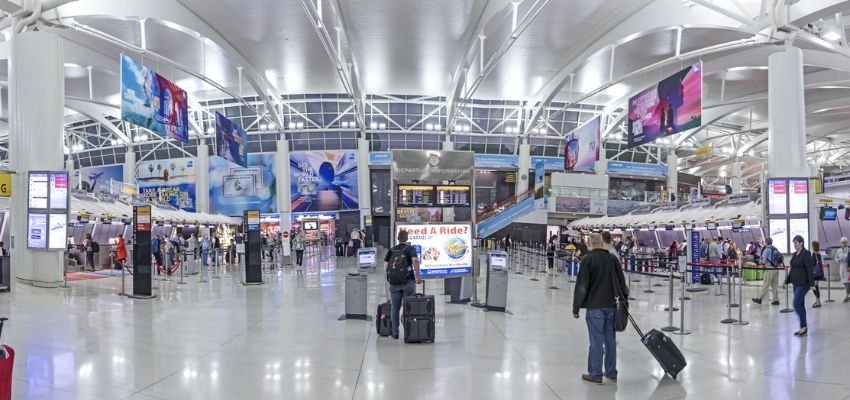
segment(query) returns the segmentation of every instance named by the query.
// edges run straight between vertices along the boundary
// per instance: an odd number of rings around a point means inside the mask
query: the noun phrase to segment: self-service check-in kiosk
[[[508,282],[508,257],[506,252],[500,251],[489,251],[487,261],[488,271],[486,283],[486,310],[506,312]]]
[[[377,249],[373,247],[367,247],[358,249],[357,254],[358,269],[375,269],[377,264]]]

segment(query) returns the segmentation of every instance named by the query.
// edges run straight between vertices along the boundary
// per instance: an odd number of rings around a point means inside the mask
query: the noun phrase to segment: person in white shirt
[[[841,280],[845,287],[845,297],[843,301],[845,303],[850,302],[850,280],[850,266],[848,258],[850,254],[850,247],[848,247],[848,238],[843,236],[840,240],[840,247],[835,251],[834,258],[836,261],[839,271]]]

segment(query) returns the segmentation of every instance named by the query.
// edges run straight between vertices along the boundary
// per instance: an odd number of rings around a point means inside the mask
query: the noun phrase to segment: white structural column
[[[136,184],[136,155],[135,150],[132,146],[128,146],[127,152],[125,154],[125,159],[123,167],[123,182],[130,184]]]
[[[291,228],[291,178],[289,169],[290,151],[289,143],[287,139],[283,138],[277,141],[277,151],[275,155],[275,169],[276,183],[277,209],[280,215],[280,227],[282,231],[289,231]]]
[[[454,208],[447,207],[442,209],[443,218],[443,222],[455,222],[455,212]],[[447,136],[445,140],[442,144],[442,151],[454,151],[453,141],[452,143]],[[475,205],[473,205],[473,210],[475,209]]]
[[[75,166],[72,155],[68,155],[67,159],[65,159],[65,168],[69,173],[70,180],[69,183],[75,189],[79,189],[82,181],[82,177],[75,175],[80,172],[75,170]]]
[[[668,174],[667,179],[668,199],[663,199],[666,201],[670,201],[673,197],[670,195],[675,195],[675,198],[678,199],[678,158],[677,154],[675,150],[671,148],[668,152],[667,156],[667,160]]]
[[[23,282],[42,287],[58,287],[63,282],[63,252],[57,251],[31,250],[27,248],[27,214],[28,172],[35,170],[61,170],[65,167],[63,149],[64,99],[65,95],[62,39],[55,34],[43,31],[30,31],[12,36],[9,65],[10,109],[10,165],[17,173],[13,179],[12,224],[12,275]],[[13,288],[16,280],[12,279]]]
[[[737,158],[731,165],[730,185],[732,190],[732,193],[735,194],[741,193],[742,179],[742,163]]]
[[[209,203],[209,148],[204,139],[201,139],[199,144],[197,147],[197,155],[195,168],[196,178],[196,212],[210,213]]]
[[[806,161],[804,79],[803,74],[803,57],[800,49],[793,47],[789,47],[784,51],[771,54],[768,60],[768,69],[769,73],[768,92],[769,119],[768,124],[768,169],[770,177],[783,177],[808,176],[809,171]]]
[[[365,229],[365,216],[371,215],[371,188],[369,168],[369,160],[370,142],[363,137],[358,140],[357,158],[358,172],[358,196],[360,212],[360,220],[359,224],[361,229]]]
[[[530,145],[527,143],[527,139],[523,138],[519,146],[518,157],[518,167],[516,179],[516,187],[515,191],[516,195],[526,192],[529,184],[529,179],[533,179],[529,175],[529,171],[531,167]]]

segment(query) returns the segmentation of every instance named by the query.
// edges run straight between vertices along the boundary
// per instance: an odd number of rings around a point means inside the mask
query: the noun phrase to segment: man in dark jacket
[[[600,234],[595,233],[590,236],[591,251],[582,258],[574,292],[573,315],[578,319],[580,307],[586,309],[586,318],[589,340],[588,373],[581,376],[584,381],[601,384],[603,376],[603,356],[604,358],[604,376],[613,382],[617,382],[616,355],[616,344],[614,326],[615,308],[616,302],[614,285],[617,285],[624,300],[628,298],[628,289],[625,283],[625,278],[618,260],[607,251]]]

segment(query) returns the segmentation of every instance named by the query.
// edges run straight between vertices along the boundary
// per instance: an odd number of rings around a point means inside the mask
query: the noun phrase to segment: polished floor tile
[[[510,273],[508,313],[486,312],[468,305],[449,304],[440,281],[428,282],[427,291],[438,298],[435,344],[409,344],[376,335],[373,321],[337,320],[344,313],[345,275],[354,270],[352,258],[308,257],[306,269],[298,274],[290,267],[264,275],[264,286],[243,287],[233,270],[201,284],[198,276],[185,277],[187,284],[179,285],[177,276],[168,282],[154,281],[157,299],[135,300],[120,296],[120,277],[72,282],[64,289],[41,289],[20,285],[14,293],[0,294],[0,314],[11,317],[2,339],[17,350],[14,372],[14,399],[402,399],[786,399],[825,400],[850,398],[846,367],[850,354],[850,304],[830,303],[819,309],[808,309],[811,330],[807,339],[791,336],[797,325],[796,315],[778,313],[785,306],[756,305],[744,300],[741,312],[749,326],[720,324],[727,315],[728,295],[716,296],[713,291],[689,294],[693,299],[685,302],[685,326],[694,333],[687,336],[670,335],[690,363],[675,381],[666,376],[631,329],[618,336],[619,384],[590,385],[579,381],[587,360],[587,330],[583,319],[571,318],[572,286],[568,278]],[[668,326],[667,287],[651,287],[657,293],[643,293],[651,284],[668,282],[643,279],[632,284],[632,312],[644,330]],[[372,313],[385,294],[382,272],[369,271],[368,311]],[[749,300],[758,288],[746,285],[742,297]],[[679,307],[679,284],[673,299]],[[675,312],[673,324],[680,325],[679,312]]]

